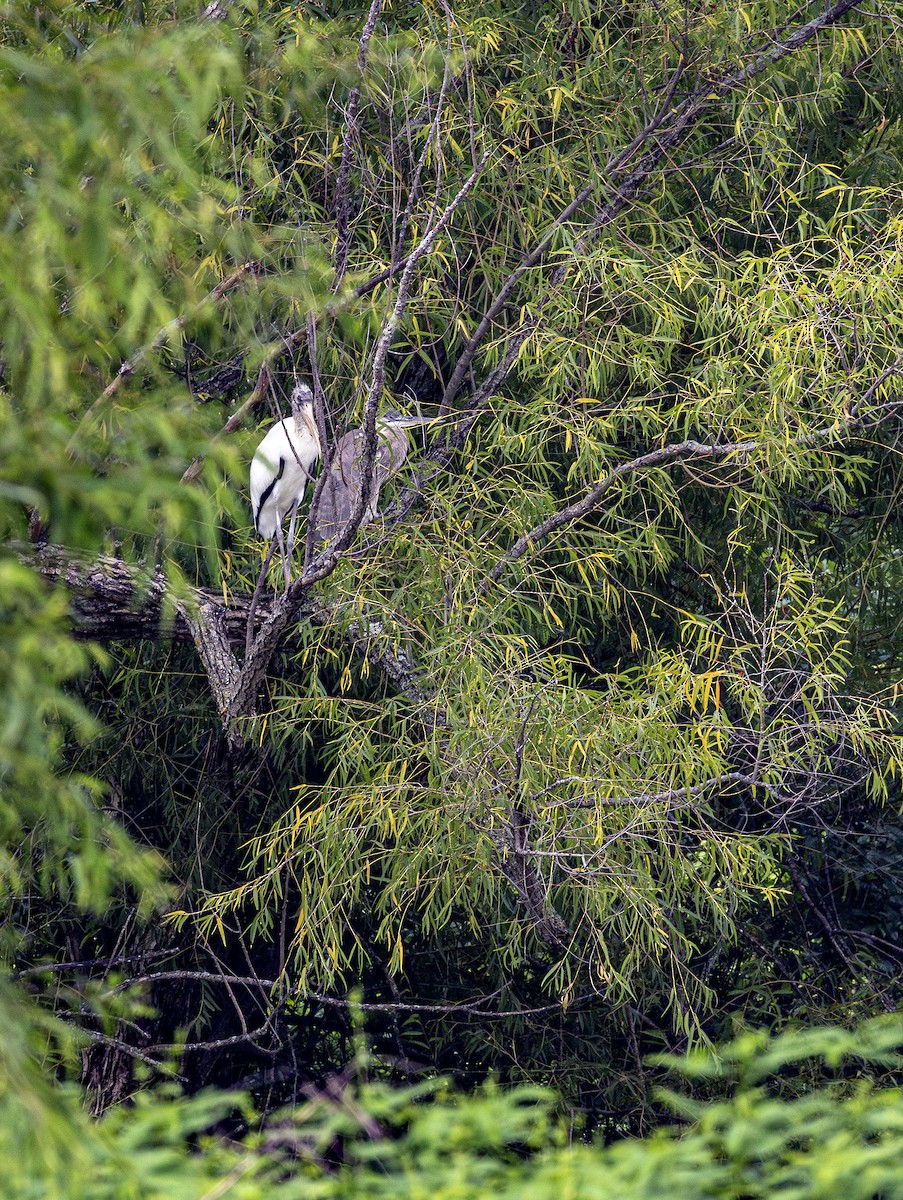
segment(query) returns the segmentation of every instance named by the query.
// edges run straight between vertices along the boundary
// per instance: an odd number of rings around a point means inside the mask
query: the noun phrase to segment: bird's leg
[[[290,584],[290,573],[281,519],[278,519],[276,526],[276,532],[282,560],[286,592]]]
[[[295,539],[296,523],[301,496],[299,495],[295,500],[292,507],[289,527],[287,548],[289,557],[293,558],[293,552]]]
[[[254,637],[254,622],[259,599],[264,583],[267,570],[275,548],[275,543],[271,540],[261,566],[252,598],[249,606],[245,648],[246,660],[250,653]]]

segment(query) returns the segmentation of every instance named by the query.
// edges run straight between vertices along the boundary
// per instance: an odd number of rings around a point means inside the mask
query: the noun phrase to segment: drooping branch
[[[253,260],[245,263],[212,289],[210,293],[186,312],[179,315],[161,327],[150,341],[138,349],[122,363],[116,375],[84,415],[79,424],[80,429],[106,401],[114,397],[126,379],[132,376],[148,354],[160,348],[211,304],[216,302],[233,289],[247,277],[259,275],[262,264]],[[71,450],[77,435],[77,430],[69,444]]]
[[[251,654],[241,666],[232,647],[243,645],[251,596],[212,590],[194,589],[190,600],[168,598],[165,577],[159,573],[147,578],[117,559],[105,558],[85,565],[58,548],[22,548],[23,557],[38,568],[48,581],[65,586],[73,595],[72,609],[79,635],[101,640],[162,639],[193,641],[201,658],[227,738],[234,745],[240,744],[240,720],[254,713],[260,679],[267,668],[261,657],[276,629],[283,630],[275,642],[283,645],[288,611],[284,597],[261,596],[257,615],[262,627]],[[368,662],[390,690],[409,701],[425,730],[438,733],[450,728],[448,716],[410,652],[389,636],[382,622],[343,621],[341,613],[328,608],[307,606],[295,615],[331,632],[339,643]],[[568,935],[567,926],[549,904],[547,887],[536,871],[525,839],[514,837],[513,828],[502,833],[487,831],[496,847],[498,864],[543,940],[560,947]]]
[[[570,256],[553,271],[546,292],[530,305],[531,312],[510,336],[500,365],[494,369],[464,407],[465,413],[476,414],[504,385],[521,349],[539,326],[542,315],[596,235],[613,224],[645,188],[663,161],[686,139],[713,104],[721,100],[809,42],[822,30],[834,25],[854,7],[856,0],[840,0],[781,39],[777,37],[755,52],[751,61],[744,67],[703,83],[672,108],[676,85],[684,73],[682,60],[668,85],[665,102],[631,143],[610,157],[600,176],[554,221],[547,232],[504,283],[461,356],[442,400],[448,406],[459,388],[495,318],[508,303],[514,286],[527,269],[541,259],[554,230],[606,180],[612,193],[598,210],[586,232],[578,239]],[[473,423],[473,416],[461,422],[451,440],[441,435],[431,456],[441,468],[448,465],[455,448],[462,446]],[[645,146],[649,146],[637,161],[636,156]],[[636,164],[624,175],[632,160]]]
[[[66,587],[73,594],[72,611],[79,636],[103,641],[168,639],[195,642],[228,740],[237,747],[241,741],[240,720],[253,713],[259,687],[254,683],[267,669],[261,658],[274,630],[282,629],[276,644],[282,643],[288,620],[284,597],[261,596],[257,617],[268,636],[255,640],[256,648],[241,667],[232,647],[244,644],[251,596],[196,588],[190,600],[168,598],[166,579],[160,572],[147,578],[118,559],[105,558],[86,564],[70,557],[58,547],[22,547],[22,555],[50,582]],[[338,641],[378,671],[391,691],[408,699],[426,730],[439,731],[449,728],[448,717],[411,654],[388,636],[382,624],[362,621],[342,622],[341,614],[328,608],[309,606],[295,614],[318,626],[332,630]],[[536,871],[524,841],[490,831],[501,872],[507,878],[542,939],[559,947],[569,934],[566,925],[550,905],[546,887]]]
[[[722,464],[729,459],[742,461],[755,450],[764,448],[768,442],[750,439],[734,442],[706,444],[692,439],[646,453],[616,466],[578,500],[562,508],[524,534],[500,557],[475,590],[476,596],[483,596],[490,585],[498,579],[508,567],[529,552],[537,551],[559,530],[586,516],[597,508],[620,478],[653,468],[666,469],[683,463],[700,462]],[[853,437],[866,428],[871,429],[899,414],[903,399],[882,405],[877,414],[869,413],[788,439],[781,439],[781,445],[812,446]],[[858,413],[863,405],[873,398],[881,384],[901,371],[899,358],[870,385],[861,402],[849,411]]]

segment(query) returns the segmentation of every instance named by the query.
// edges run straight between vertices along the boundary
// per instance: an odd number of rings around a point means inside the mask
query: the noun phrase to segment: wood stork
[[[276,536],[280,549],[287,589],[290,582],[290,560],[294,543],[297,512],[313,467],[321,455],[321,445],[314,417],[312,391],[306,384],[298,384],[291,394],[292,416],[277,421],[268,431],[257,448],[250,467],[250,488],[254,521],[257,532],[268,540]],[[287,512],[291,512],[287,548],[283,535],[283,521]]]
[[[347,432],[338,443],[320,497],[316,519],[317,541],[327,541],[335,537],[346,524],[351,515],[361,484],[360,464],[364,454],[364,429]],[[409,447],[407,429],[431,424],[431,418],[406,417],[396,410],[388,410],[376,420],[377,448],[374,464],[373,486],[361,525],[373,520],[378,516],[379,491],[383,483],[400,469],[406,459]]]

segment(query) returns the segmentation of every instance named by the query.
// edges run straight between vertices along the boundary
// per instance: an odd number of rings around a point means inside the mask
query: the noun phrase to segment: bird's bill
[[[385,415],[377,418],[377,425],[390,425],[394,428],[399,428],[403,429],[420,427],[448,420],[458,414],[450,414],[443,416],[425,417],[427,416],[391,417]]]
[[[391,419],[387,421],[378,421],[377,424],[389,425],[394,428],[405,429],[419,427],[430,423],[432,419],[428,418],[409,417],[402,419]]]

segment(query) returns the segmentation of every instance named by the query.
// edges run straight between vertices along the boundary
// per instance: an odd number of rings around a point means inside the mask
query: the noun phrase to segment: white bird
[[[250,487],[254,522],[257,532],[268,540],[276,535],[281,553],[286,586],[290,583],[289,559],[293,549],[297,512],[313,467],[321,455],[321,445],[314,417],[312,392],[306,384],[294,387],[291,398],[292,415],[275,423],[259,444],[250,466]],[[283,522],[287,512],[291,513],[287,550],[283,535]]]

